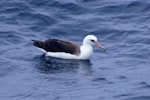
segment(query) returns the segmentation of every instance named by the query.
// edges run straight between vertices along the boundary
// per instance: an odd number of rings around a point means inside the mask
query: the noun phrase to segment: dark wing
[[[80,52],[80,46],[74,43],[66,41],[64,41],[56,39],[49,39],[43,42],[41,41],[32,40],[34,41],[33,45],[37,47],[41,48],[47,51],[48,52],[62,52],[74,54],[79,54]]]

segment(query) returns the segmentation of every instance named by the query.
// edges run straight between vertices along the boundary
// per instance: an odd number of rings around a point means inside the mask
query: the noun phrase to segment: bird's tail
[[[40,48],[43,48],[43,42],[38,40],[30,40],[33,41],[33,45]]]

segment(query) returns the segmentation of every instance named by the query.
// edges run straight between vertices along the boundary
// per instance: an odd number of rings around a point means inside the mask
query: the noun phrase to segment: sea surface
[[[150,0],[0,0],[0,100],[150,100]],[[90,60],[86,61],[74,60],[65,60],[53,58],[47,58],[38,50],[33,46],[32,39],[43,40],[50,38],[54,38],[72,41],[81,45],[84,37],[89,34],[93,34],[97,36],[99,41],[107,50],[104,52],[94,46],[94,53]]]

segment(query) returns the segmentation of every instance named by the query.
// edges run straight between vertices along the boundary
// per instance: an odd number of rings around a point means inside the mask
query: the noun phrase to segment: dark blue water
[[[0,0],[0,100],[150,100],[150,0]],[[94,48],[94,53],[91,59],[87,61],[64,60],[51,58],[47,59],[43,56],[42,52],[38,51],[32,44],[31,39],[35,39],[44,40],[50,38],[55,38],[72,41],[81,44],[83,38],[88,34],[93,34],[97,36],[101,44],[105,46],[108,50],[104,53],[97,48]]]

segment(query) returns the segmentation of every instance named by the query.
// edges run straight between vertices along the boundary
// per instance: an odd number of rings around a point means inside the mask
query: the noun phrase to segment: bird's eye
[[[90,40],[93,42],[95,42],[95,40]]]

